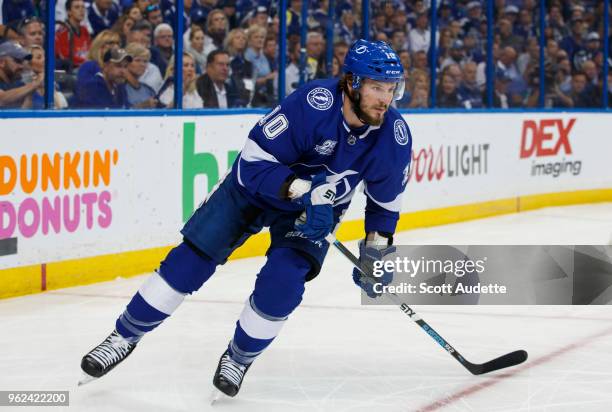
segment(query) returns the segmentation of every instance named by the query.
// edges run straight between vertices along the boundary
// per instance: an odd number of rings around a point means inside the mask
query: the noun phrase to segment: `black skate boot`
[[[251,365],[250,364],[246,365],[237,362],[232,359],[229,354],[229,350],[226,350],[221,357],[213,379],[213,383],[216,388],[228,396],[233,397],[238,393],[245,375]]]
[[[130,355],[137,344],[128,341],[124,338],[115,330],[100,344],[94,348],[82,358],[81,367],[85,374],[85,379],[80,382],[79,385],[90,382],[93,379],[102,377]]]

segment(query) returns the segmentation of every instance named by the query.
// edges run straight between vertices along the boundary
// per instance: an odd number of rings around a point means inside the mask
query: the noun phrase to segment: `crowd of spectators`
[[[184,0],[183,33],[176,33],[176,0],[57,0],[55,14],[55,108],[170,108],[174,106],[174,48],[178,34],[183,37],[183,108],[271,107],[278,101],[279,44],[278,0]],[[611,51],[603,51],[604,2],[595,0],[551,0],[546,2],[544,63],[545,97],[540,99],[539,1],[534,0],[494,0],[492,106],[499,108],[539,106],[565,108],[602,107],[603,66]],[[406,93],[396,107],[413,109],[432,107],[432,95],[436,107],[469,109],[488,107],[487,80],[487,24],[484,0],[437,1],[436,48],[431,47],[430,2],[423,0],[371,0],[371,19],[370,38],[387,42],[397,51],[405,70]],[[44,68],[45,2],[41,0],[0,0],[0,108],[44,108]],[[333,40],[327,37],[328,0],[310,0],[306,29],[305,68],[303,72],[300,43],[302,0],[288,0],[287,37],[286,94],[291,93],[301,82],[317,78],[338,77],[349,46],[361,33],[361,0],[337,0],[333,18],[335,23]],[[326,42],[333,42],[333,60],[326,61]],[[431,91],[431,73],[435,73],[435,93]],[[612,87],[612,69],[608,76],[608,84]],[[612,97],[610,90],[606,99],[609,107]]]

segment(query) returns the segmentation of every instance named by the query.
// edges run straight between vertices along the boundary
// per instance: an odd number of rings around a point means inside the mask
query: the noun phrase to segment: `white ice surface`
[[[472,376],[395,307],[361,307],[358,289],[351,283],[351,266],[332,248],[319,278],[308,284],[302,305],[294,312],[275,341],[250,369],[238,398],[222,398],[212,408],[208,402],[212,387],[211,380],[219,357],[226,346],[264,258],[247,259],[226,263],[198,293],[190,297],[164,324],[142,340],[132,356],[105,377],[77,389],[80,358],[112,330],[117,317],[144,280],[143,276],[0,301],[0,390],[70,390],[70,411],[434,411],[612,411],[612,309],[608,306],[419,306],[415,309],[468,359],[479,363],[516,349],[526,349],[531,357],[524,366],[483,376]],[[612,203],[548,209],[408,232],[396,236],[397,244],[609,244],[612,232]],[[44,410],[20,407],[17,411]],[[354,241],[346,245],[355,250]]]

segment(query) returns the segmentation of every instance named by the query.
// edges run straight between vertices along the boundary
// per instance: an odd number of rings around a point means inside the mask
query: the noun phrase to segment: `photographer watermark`
[[[374,260],[369,270],[371,286],[376,294],[393,293],[412,304],[438,305],[481,304],[612,304],[612,293],[607,293],[608,288],[612,289],[612,247],[607,245],[600,246],[496,245],[458,245],[396,246],[396,252],[382,260]],[[362,304],[389,305],[388,299],[373,299],[362,293]]]

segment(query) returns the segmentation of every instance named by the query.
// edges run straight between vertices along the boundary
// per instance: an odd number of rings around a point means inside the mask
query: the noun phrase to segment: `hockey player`
[[[411,135],[405,122],[397,111],[390,107],[392,100],[402,98],[404,83],[403,70],[399,57],[386,43],[358,40],[352,45],[345,59],[343,79],[315,80],[291,94],[252,128],[244,146],[231,171],[195,212],[182,229],[183,242],[169,252],[157,272],[147,279],[116,321],[115,330],[100,344],[83,357],[81,365],[87,381],[105,375],[132,352],[141,338],[171,315],[187,295],[197,291],[203,284],[247,238],[266,226],[270,228],[271,240],[266,262],[258,274],[253,292],[247,300],[227,349],[222,355],[213,379],[214,385],[225,394],[235,397],[250,365],[276,337],[288,317],[301,301],[306,283],[318,275],[329,245],[324,239],[337,226],[359,183],[363,181],[367,202],[365,213],[365,238],[358,244],[363,265],[382,258],[392,250],[392,238],[399,215],[402,193],[407,182],[411,152]],[[355,269],[352,277],[370,296],[375,296],[370,283],[361,278]],[[391,282],[390,276],[383,276],[384,283]]]

